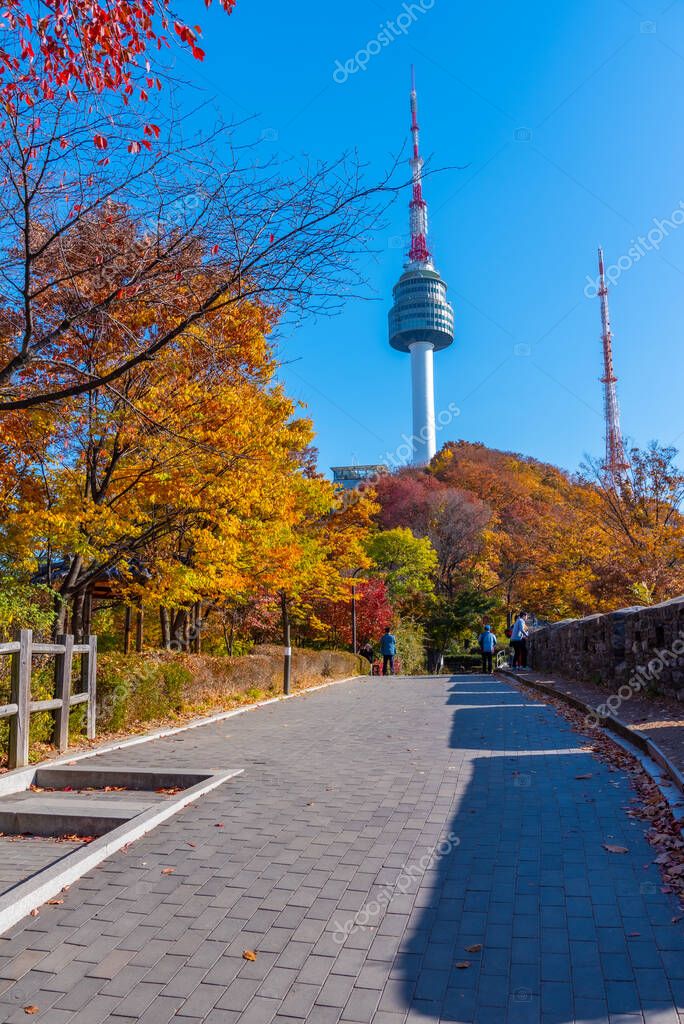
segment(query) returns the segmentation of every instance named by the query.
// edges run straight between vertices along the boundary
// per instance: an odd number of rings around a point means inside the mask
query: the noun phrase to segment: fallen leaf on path
[[[164,875],[170,875],[174,873],[175,869],[172,867],[167,867],[163,869],[162,869],[161,873]]]
[[[40,912],[38,908],[35,908],[30,911],[30,916],[35,917],[39,916]]]
[[[47,901],[48,905],[62,905],[65,901],[62,899],[52,899]]]
[[[468,953],[476,953],[481,951],[483,947],[482,943],[477,943],[464,948]]]
[[[628,933],[628,937],[631,938],[640,937],[641,933],[637,932],[638,931],[635,931]]]
[[[252,950],[243,950],[242,956],[245,960],[252,961],[256,961],[257,957],[257,953]]]
[[[629,851],[629,849],[625,847],[612,844],[603,843],[603,846],[606,851],[610,853],[617,854],[627,854]]]
[[[38,1006],[34,1005],[28,1005],[23,1008],[26,1015],[34,1015],[40,1012]]]
[[[214,826],[217,828],[225,828],[224,823],[218,823]]]
[[[577,781],[578,780],[584,780],[589,779],[593,777],[593,773],[587,773],[583,774],[580,774],[576,776]]]
[[[455,963],[455,967],[460,970],[466,969],[470,968],[471,964],[469,961],[461,961]]]

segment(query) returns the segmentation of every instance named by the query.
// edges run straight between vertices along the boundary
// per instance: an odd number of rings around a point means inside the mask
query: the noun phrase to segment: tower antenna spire
[[[436,454],[436,426],[434,402],[434,353],[450,346],[454,340],[454,311],[448,300],[446,284],[434,266],[427,244],[427,208],[422,193],[422,160],[420,156],[415,70],[411,67],[411,126],[413,145],[411,164],[413,191],[410,208],[411,242],[409,260],[393,290],[394,303],[389,313],[388,323],[390,345],[396,350],[411,354],[413,434],[410,446],[415,466],[427,465]]]
[[[429,264],[431,256],[427,246],[428,222],[427,213],[427,205],[423,197],[422,186],[422,175],[423,161],[420,155],[420,146],[418,116],[418,109],[415,74],[415,66],[411,65],[411,91],[410,96],[412,147],[412,156],[410,162],[412,173],[412,198],[410,204],[410,225],[411,243],[409,253],[409,259],[411,263],[422,264]]]
[[[601,379],[604,389],[605,433],[605,453],[604,472],[606,480],[614,485],[620,485],[629,467],[626,457],[620,422],[620,415],[617,394],[617,378],[614,371],[613,352],[613,338],[611,329],[603,250],[600,246],[598,251],[599,273],[599,286],[598,293],[601,303],[603,358],[604,358],[604,375]]]

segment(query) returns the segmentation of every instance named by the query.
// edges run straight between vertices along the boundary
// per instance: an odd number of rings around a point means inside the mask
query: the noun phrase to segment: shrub
[[[402,673],[408,675],[421,674],[425,668],[424,630],[421,625],[408,618],[400,621],[396,628],[395,633],[397,644],[397,651],[401,664]]]

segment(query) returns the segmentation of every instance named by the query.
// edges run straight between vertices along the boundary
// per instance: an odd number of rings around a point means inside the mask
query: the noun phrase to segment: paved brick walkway
[[[365,680],[341,685],[100,759],[102,763],[246,768],[244,773],[98,868],[66,893],[64,905],[47,908],[0,940],[0,1022],[35,1020],[56,1024],[267,1024],[444,1021],[478,1024],[681,1024],[684,1020],[684,932],[672,897],[662,893],[643,825],[623,811],[631,794],[626,777],[595,761],[563,719],[495,680],[472,676],[446,680]],[[627,846],[629,854],[609,854],[603,842]],[[242,959],[244,949],[258,950],[256,962]],[[24,1006],[37,1005],[41,1013],[28,1018]],[[439,842],[442,855],[427,864]]]

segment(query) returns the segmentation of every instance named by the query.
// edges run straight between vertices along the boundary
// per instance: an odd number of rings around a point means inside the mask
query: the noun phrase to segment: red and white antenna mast
[[[431,256],[427,246],[428,222],[427,213],[427,205],[423,197],[422,188],[422,175],[423,161],[420,155],[419,142],[419,128],[417,112],[417,95],[415,81],[415,69],[412,64],[411,71],[411,89],[410,100],[412,120],[411,128],[413,149],[410,163],[412,171],[412,198],[410,204],[410,221],[411,243],[409,254],[409,260],[413,263],[421,263],[426,264],[431,261]]]
[[[601,379],[604,389],[605,425],[605,452],[604,473],[606,478],[615,485],[620,483],[629,467],[626,457],[620,423],[620,417],[616,386],[617,378],[614,371],[611,328],[608,301],[608,291],[606,287],[603,251],[600,247],[598,251],[599,267],[599,286],[598,293],[601,302],[603,357],[604,355],[604,375]]]

